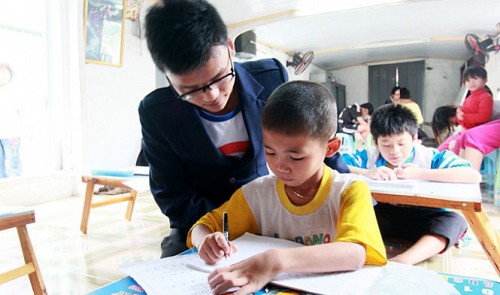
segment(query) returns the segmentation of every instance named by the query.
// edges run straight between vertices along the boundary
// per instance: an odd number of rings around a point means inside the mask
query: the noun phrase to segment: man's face
[[[411,154],[413,146],[417,139],[417,135],[412,137],[408,132],[404,132],[399,134],[383,136],[379,136],[375,144],[380,152],[383,158],[387,161],[389,168],[395,168],[402,164]]]
[[[167,71],[166,75],[177,94],[181,96],[190,92],[187,102],[197,106],[212,114],[225,114],[234,108],[234,105],[227,105],[234,86],[234,76],[230,75],[233,65],[231,60],[232,48],[232,42],[228,46],[222,45],[213,47],[212,54],[210,58],[205,65],[200,68],[181,74],[174,74]]]

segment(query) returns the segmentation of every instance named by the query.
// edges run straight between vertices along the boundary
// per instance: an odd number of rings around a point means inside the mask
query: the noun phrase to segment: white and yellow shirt
[[[286,194],[284,184],[273,175],[261,177],[245,185],[234,193],[231,199],[218,208],[204,215],[193,227],[199,224],[204,224],[214,232],[222,230],[222,212],[228,212],[230,233],[230,240],[237,238],[246,232],[295,241],[307,245],[322,244],[336,242],[350,242],[359,244],[365,247],[367,255],[365,264],[376,265],[383,265],[387,262],[385,250],[373,208],[370,190],[367,184],[361,181],[354,174],[340,174],[325,165],[321,184],[314,198],[308,204],[297,206],[291,203]],[[187,239],[189,247],[192,247],[190,231]]]

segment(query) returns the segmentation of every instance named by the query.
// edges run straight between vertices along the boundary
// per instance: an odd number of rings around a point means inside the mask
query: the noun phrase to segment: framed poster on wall
[[[85,41],[85,59],[87,63],[93,63],[120,67],[122,65],[123,53],[124,25],[124,8],[125,0],[85,0],[85,15],[84,19]]]

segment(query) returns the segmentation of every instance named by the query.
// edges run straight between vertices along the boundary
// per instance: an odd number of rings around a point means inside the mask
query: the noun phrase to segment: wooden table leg
[[[28,265],[33,265],[34,271],[28,274],[31,285],[35,295],[45,295],[47,294],[46,290],[41,274],[35,255],[34,249],[33,249],[26,226],[18,226],[17,228],[18,234],[20,241],[25,262]]]
[[[500,277],[500,237],[493,227],[486,213],[482,210],[478,212],[473,211],[469,210],[462,210],[463,213],[473,231],[484,250],[488,258],[493,265],[496,272]]]
[[[131,221],[131,219],[135,203],[137,195],[137,191],[133,189],[132,189],[130,193],[131,198],[128,202],[127,211],[126,209],[125,218],[129,221]]]
[[[89,217],[92,201],[92,200],[94,193],[95,182],[97,182],[93,179],[90,179],[87,183],[83,209],[82,215],[81,224],[80,228],[82,233],[87,234],[87,232]]]

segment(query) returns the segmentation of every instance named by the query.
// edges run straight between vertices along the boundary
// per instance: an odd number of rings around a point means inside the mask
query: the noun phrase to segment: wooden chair
[[[35,295],[43,294],[47,294],[46,290],[31,242],[29,236],[26,225],[35,222],[35,218],[34,211],[28,211],[11,216],[8,215],[4,216],[0,216],[0,230],[5,230],[16,226],[25,262],[25,265],[21,266],[0,274],[0,284],[2,284],[18,278],[25,275],[28,275],[33,290]]]
[[[87,232],[90,210],[92,208],[104,206],[121,202],[129,202],[125,213],[125,217],[129,222],[131,219],[133,210],[138,192],[125,184],[126,179],[97,176],[83,176],[82,180],[86,185],[86,189],[83,209],[80,229],[82,233],[86,234]],[[96,184],[103,185],[132,189],[129,193],[122,194],[114,196],[108,196],[104,200],[93,202],[92,200],[94,196],[94,189]]]

